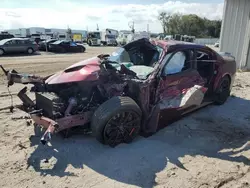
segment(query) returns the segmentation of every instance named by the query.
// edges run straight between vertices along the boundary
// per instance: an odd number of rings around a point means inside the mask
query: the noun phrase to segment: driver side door
[[[160,116],[160,122],[167,122],[180,117],[182,115],[188,110],[192,109],[198,104],[202,102],[201,96],[190,101],[186,99],[189,97],[192,98],[192,94],[185,97],[185,95],[189,89],[196,86],[204,86],[204,82],[202,78],[194,67],[194,50],[179,50],[166,55],[163,60],[163,67],[160,73],[160,78],[157,90],[157,99],[159,102],[159,106],[161,111]],[[187,100],[188,102],[184,102]]]
[[[7,42],[6,41],[4,48],[4,50],[8,53],[14,53],[18,52],[18,45],[16,40],[11,40]]]

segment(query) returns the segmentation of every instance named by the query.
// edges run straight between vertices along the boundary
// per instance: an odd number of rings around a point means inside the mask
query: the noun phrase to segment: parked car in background
[[[12,38],[14,38],[14,35],[10,34],[7,32],[1,32],[0,35],[0,40]]]
[[[84,45],[70,41],[64,40],[59,40],[57,41],[49,44],[49,48],[51,52],[57,52],[61,53],[72,52],[85,52],[86,48],[85,49]]]
[[[53,43],[57,41],[57,39],[48,39],[50,40],[46,40],[39,43],[39,50],[42,51],[46,51],[46,47],[49,52],[49,44]]]
[[[35,42],[30,40],[31,39],[23,38],[13,38],[9,39],[5,39],[0,41],[0,56],[6,53],[18,53],[25,52],[29,54],[33,54],[34,52],[38,50],[38,46]]]

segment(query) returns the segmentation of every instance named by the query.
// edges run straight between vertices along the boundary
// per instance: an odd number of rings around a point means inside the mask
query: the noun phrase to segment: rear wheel
[[[219,85],[217,90],[215,94],[215,104],[220,105],[224,104],[227,100],[230,95],[230,84],[231,84],[230,80],[228,76],[226,76],[222,78]]]
[[[2,49],[0,49],[0,56],[4,54],[4,50]]]
[[[135,102],[135,101],[128,97],[114,97],[109,100],[103,103],[95,112],[92,118],[91,124],[91,128],[94,135],[98,141],[104,144],[108,144],[109,146],[114,147],[121,143],[128,143],[132,142],[134,138],[138,135],[140,131],[141,119],[141,111],[139,106]]]

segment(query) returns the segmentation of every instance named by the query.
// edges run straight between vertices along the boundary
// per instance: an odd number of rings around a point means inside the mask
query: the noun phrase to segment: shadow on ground
[[[31,145],[39,145],[34,152],[30,156],[28,160],[28,165],[33,167],[36,171],[41,173],[41,175],[61,176],[77,176],[77,174],[70,173],[67,169],[68,165],[72,165],[75,168],[83,168],[87,167],[111,179],[128,184],[144,187],[151,187],[155,185],[155,180],[156,174],[166,168],[169,162],[174,164],[186,171],[190,170],[181,163],[179,159],[186,155],[195,156],[199,155],[229,161],[243,163],[250,166],[250,160],[239,153],[250,148],[242,147],[249,139],[249,135],[250,131],[249,122],[250,101],[235,97],[231,97],[225,105],[221,106],[209,106],[199,110],[163,129],[156,134],[148,138],[139,137],[130,145],[122,144],[113,149],[99,144],[93,137],[77,134],[65,140],[58,136],[53,138],[51,147],[40,145],[39,142],[40,136],[35,136],[31,137]],[[52,156],[57,160],[52,169],[45,169],[40,165],[45,163],[44,159],[48,159],[49,164]],[[227,152],[219,152],[225,149],[234,149],[236,148],[242,148],[238,150],[230,150]],[[238,153],[238,156],[231,156]]]

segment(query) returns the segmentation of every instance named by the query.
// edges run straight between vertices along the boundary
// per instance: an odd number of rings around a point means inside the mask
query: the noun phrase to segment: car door
[[[64,48],[65,52],[70,52],[70,42],[68,42],[64,41],[63,43],[62,41],[62,47]]]
[[[213,91],[213,79],[215,74],[216,76],[215,67],[217,61],[217,57],[216,54],[215,54],[208,49],[204,48],[198,48],[200,49],[195,49],[195,67],[196,69],[204,80],[205,81],[205,85],[208,89],[207,95]]]
[[[25,44],[25,40],[16,40],[16,51],[19,52],[26,52],[27,50],[27,45]]]
[[[201,96],[200,91],[202,92],[206,91],[204,87],[204,81],[197,71],[194,67],[194,50],[178,50],[167,54],[164,58],[162,64],[163,64],[162,68],[160,72],[160,78],[156,93],[156,95],[161,112],[160,121],[168,121],[177,118],[182,115],[187,111],[193,108],[201,103],[203,99],[203,96]]]
[[[69,44],[70,48],[70,52],[75,52],[79,51],[79,46],[74,42],[70,42],[70,46]]]
[[[11,40],[7,42],[4,44],[4,50],[8,53],[13,53],[18,52],[18,50],[16,40]]]

